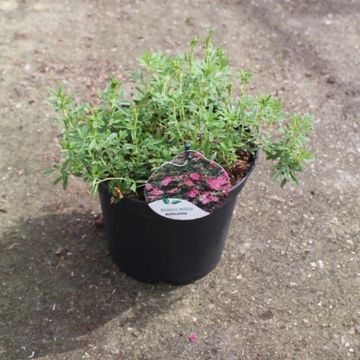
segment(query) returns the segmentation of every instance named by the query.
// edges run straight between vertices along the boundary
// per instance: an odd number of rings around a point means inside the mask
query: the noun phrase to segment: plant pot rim
[[[254,169],[259,156],[259,150],[256,150],[255,154],[254,154],[251,166],[244,177],[238,182],[233,186],[231,187],[230,192],[231,193],[235,191],[240,187],[242,186],[244,182],[246,182],[249,177],[253,171]],[[147,202],[144,200],[133,197],[124,196],[125,199],[139,204],[143,204]],[[104,188],[105,187],[107,182],[103,182],[99,184],[99,186]]]

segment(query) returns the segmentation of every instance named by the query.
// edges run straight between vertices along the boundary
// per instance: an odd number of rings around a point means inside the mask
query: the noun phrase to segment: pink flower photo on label
[[[185,178],[183,181],[183,184],[186,186],[191,186],[193,185],[193,181],[189,178]]]
[[[153,202],[159,200],[170,199],[168,200],[172,205],[172,199],[183,200],[190,202],[200,209],[210,213],[224,204],[230,190],[230,180],[225,170],[213,160],[206,159],[202,154],[192,150],[190,159],[187,158],[185,152],[179,154],[170,162],[166,162],[151,175],[144,189],[144,195],[147,202]]]
[[[200,174],[196,173],[192,173],[191,172],[190,177],[193,181],[198,181],[200,178]]]
[[[189,191],[187,193],[188,196],[193,199],[194,198],[198,195],[199,195],[199,193],[198,189],[194,188]]]
[[[222,186],[222,182],[217,178],[216,179],[212,178],[208,179],[207,180],[207,185],[208,185],[210,189],[215,190],[221,190]]]
[[[169,194],[173,194],[179,192],[180,189],[177,187],[175,187],[175,188],[167,190],[168,195]]]
[[[161,189],[160,191],[158,187],[156,187],[151,191],[151,195],[154,197],[158,196],[163,194],[163,192]]]
[[[201,203],[205,205],[211,202],[217,202],[218,200],[217,198],[213,196],[210,192],[206,192],[202,194],[201,194],[199,198]]]
[[[161,181],[161,185],[164,186],[166,186],[173,181],[173,177],[171,176],[167,176]]]
[[[228,181],[226,174],[223,174],[216,178],[211,178],[207,179],[207,184],[210,189],[215,190],[220,190],[227,189]]]
[[[201,203],[205,205],[209,203],[210,201],[207,196],[206,193],[201,195],[200,196],[199,198]]]

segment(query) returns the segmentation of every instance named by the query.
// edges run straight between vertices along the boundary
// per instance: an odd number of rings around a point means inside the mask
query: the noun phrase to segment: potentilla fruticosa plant
[[[240,180],[236,173],[240,163],[250,164],[257,151],[262,151],[272,163],[273,179],[280,178],[282,186],[291,181],[297,182],[297,173],[303,171],[305,162],[313,157],[306,147],[307,137],[312,125],[311,117],[307,114],[288,114],[283,110],[278,98],[270,95],[249,95],[247,89],[252,75],[247,71],[232,72],[223,50],[213,44],[210,33],[203,45],[201,57],[197,57],[197,38],[192,38],[187,52],[176,56],[147,52],[139,59],[139,70],[131,73],[129,78],[133,83],[135,89],[132,98],[126,96],[119,81],[114,79],[109,81],[104,91],[99,93],[97,104],[76,104],[72,97],[66,96],[61,85],[55,90],[50,90],[50,97],[56,111],[60,113],[62,132],[59,138],[62,160],[53,162],[51,171],[57,171],[59,175],[55,182],[62,182],[65,189],[70,175],[81,177],[90,184],[92,192],[96,193],[100,183],[104,181],[115,197],[120,198],[124,195],[141,197],[145,183],[154,170],[184,150],[184,144],[191,144],[191,149],[201,152],[204,156],[217,162],[228,171],[233,184]],[[233,81],[238,81],[241,87],[236,97],[233,93]]]

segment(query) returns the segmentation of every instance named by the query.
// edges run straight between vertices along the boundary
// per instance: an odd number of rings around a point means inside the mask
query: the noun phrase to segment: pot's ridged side
[[[230,193],[224,205],[209,215],[200,219],[183,221],[167,219],[153,212],[145,202],[138,200],[124,198],[117,204],[110,204],[110,196],[104,183],[99,188],[100,198],[105,226],[106,235],[112,260],[120,267],[123,272],[140,281],[148,283],[169,282],[177,284],[189,283],[206,275],[215,267],[221,257],[237,195],[244,186],[251,172],[255,166],[255,159],[252,168],[244,179],[231,189]]]

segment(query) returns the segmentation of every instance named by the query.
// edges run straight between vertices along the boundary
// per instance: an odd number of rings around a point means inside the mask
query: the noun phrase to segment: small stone
[[[322,260],[318,260],[319,267],[320,269],[324,269],[324,264]]]
[[[59,256],[60,257],[64,257],[66,255],[72,255],[72,254],[68,249],[61,247],[60,247],[55,251],[55,255]]]
[[[326,80],[327,83],[330,84],[335,84],[336,82],[336,78],[333,76],[328,76]]]
[[[313,268],[317,267],[317,264],[315,262],[311,262],[310,264],[312,268],[313,266]]]
[[[240,244],[239,247],[240,252],[242,255],[246,253],[247,251],[251,246],[251,244],[249,243],[242,243],[244,244]]]
[[[346,244],[347,244],[352,247],[354,246],[354,242],[350,239],[348,240],[346,240]]]
[[[55,253],[58,257],[59,256],[63,254],[64,250],[64,248],[60,247],[55,251]]]
[[[275,195],[271,196],[270,195],[269,199],[272,200],[282,203],[286,202],[284,201],[286,200],[282,198]]]
[[[274,316],[273,312],[270,310],[268,310],[259,315],[259,318],[263,320],[271,320]]]

